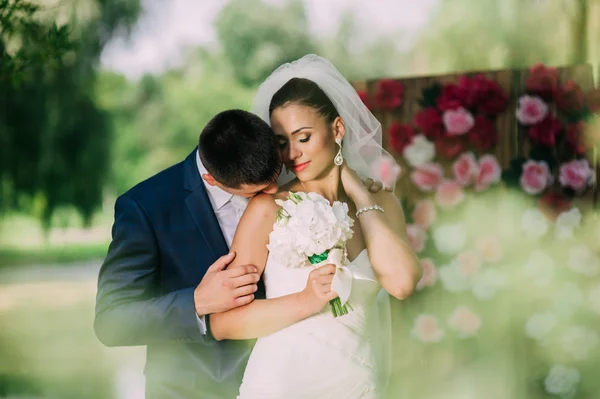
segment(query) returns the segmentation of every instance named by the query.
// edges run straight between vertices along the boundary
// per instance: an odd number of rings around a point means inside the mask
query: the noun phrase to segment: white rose
[[[460,270],[460,266],[457,262],[453,262],[447,265],[440,266],[438,270],[438,276],[444,287],[447,291],[452,292],[458,292],[463,291],[469,288],[469,281]]]
[[[555,315],[549,312],[539,313],[533,315],[527,320],[525,328],[527,335],[532,338],[539,340],[541,340],[547,336],[557,323],[558,319]]]
[[[489,267],[472,277],[472,291],[475,297],[481,300],[488,300],[495,296],[497,290],[506,284],[506,278],[499,271]]]
[[[573,237],[573,230],[581,225],[582,215],[578,208],[572,208],[571,210],[561,213],[558,217],[555,223],[555,235],[557,239],[564,239]]]
[[[459,252],[465,244],[466,240],[466,232],[464,226],[459,223],[454,224],[448,224],[442,225],[435,229],[433,233],[433,238],[436,248],[440,253],[451,254],[455,254]]]
[[[572,356],[575,360],[584,360],[588,358],[590,354],[598,344],[599,340],[598,334],[594,331],[581,326],[570,326],[564,335],[562,341],[564,351]]]
[[[549,223],[543,214],[536,208],[532,208],[525,211],[522,217],[521,227],[526,233],[528,235],[535,238],[539,238],[545,235],[549,227]]]
[[[554,276],[555,262],[551,257],[539,250],[533,250],[524,266],[525,272],[533,281],[536,286],[544,286],[550,283]]]
[[[403,155],[406,160],[411,166],[416,167],[420,166],[431,161],[435,156],[435,146],[433,142],[428,141],[424,135],[418,135],[413,138],[411,143],[404,148]]]
[[[569,252],[569,256],[568,265],[572,270],[590,277],[596,276],[600,270],[600,258],[586,246],[583,244],[573,248]]]
[[[568,368],[561,365],[557,365],[552,367],[547,377],[545,378],[544,383],[545,390],[549,393],[561,396],[561,397],[566,398],[573,397],[581,378],[581,376],[578,370],[573,368]]]

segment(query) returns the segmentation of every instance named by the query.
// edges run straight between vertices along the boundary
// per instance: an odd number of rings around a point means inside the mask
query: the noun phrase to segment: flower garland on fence
[[[588,159],[592,147],[596,144],[586,132],[592,115],[586,104],[583,91],[576,83],[570,80],[563,84],[559,79],[558,70],[539,64],[531,68],[526,83],[526,91],[519,97],[515,113],[520,127],[519,131],[522,148],[528,149],[527,153],[511,161],[511,167],[504,176],[508,185],[522,189],[527,194],[533,196],[542,196],[540,203],[548,207],[558,206],[563,208],[569,199],[586,194],[594,181],[594,170]]]
[[[456,348],[452,342],[461,341],[479,351],[494,350],[494,330],[520,328],[524,351],[518,361],[527,365],[527,378],[536,380],[540,391],[566,398],[583,389],[581,382],[594,373],[597,363],[589,362],[600,354],[600,335],[593,328],[600,314],[600,231],[568,199],[583,194],[590,188],[593,172],[585,156],[592,144],[583,136],[589,114],[579,86],[570,81],[561,86],[556,70],[538,65],[531,69],[527,83],[527,91],[519,98],[516,115],[530,155],[513,161],[511,169],[503,174],[495,156],[488,152],[498,143],[494,118],[507,107],[507,96],[499,85],[481,75],[460,78],[457,84],[435,85],[423,90],[422,109],[411,124],[393,123],[389,130],[389,147],[402,156],[409,169],[410,181],[426,196],[407,211],[407,234],[410,244],[420,256],[424,274],[417,287],[426,303],[436,304],[414,310],[406,332],[407,338],[439,349],[440,356],[457,359],[457,355],[444,348]],[[500,195],[478,196],[467,192],[482,193],[503,180],[539,200],[536,207]],[[389,110],[402,103],[382,95]],[[506,303],[511,303],[510,322],[506,314]]]

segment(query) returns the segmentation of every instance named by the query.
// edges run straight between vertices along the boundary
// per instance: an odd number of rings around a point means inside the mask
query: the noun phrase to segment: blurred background
[[[218,112],[230,108],[248,109],[258,85],[279,65],[313,52],[328,58],[357,88],[384,78],[408,78],[491,70],[526,69],[538,63],[554,66],[589,65],[593,82],[598,82],[600,55],[600,0],[250,0],[117,0],[0,0],[0,397],[57,398],[140,398],[143,394],[143,348],[104,348],[95,338],[92,328],[97,272],[108,247],[115,198],[140,181],[181,160],[191,152],[205,123]],[[552,339],[534,351],[524,329],[532,313],[507,316],[520,303],[497,301],[480,309],[476,319],[458,303],[453,324],[470,323],[471,337],[478,323],[488,328],[480,341],[442,341],[436,320],[429,318],[428,304],[441,303],[455,291],[443,288],[431,294],[417,294],[407,312],[406,353],[401,349],[404,392],[407,397],[464,398],[487,397],[488,389],[497,389],[497,398],[600,397],[595,381],[581,377],[597,369],[600,286],[566,297],[590,304],[591,313],[580,317],[588,324],[558,339],[580,349],[585,344],[585,365],[575,369],[571,358],[554,348]],[[528,208],[520,197],[510,198],[511,209],[494,194],[476,201],[464,221],[480,227],[482,212],[493,203],[505,210],[503,237],[513,237],[521,218],[509,225],[510,216]],[[582,230],[592,251],[583,262],[593,266],[582,275],[598,280],[596,266],[600,236],[594,210],[589,207]],[[503,350],[509,343],[502,338],[515,328],[524,339],[509,342],[522,357],[511,357]],[[554,319],[541,311],[536,321],[549,331]],[[535,304],[563,289],[547,285]],[[414,326],[429,331],[429,339],[414,338]],[[514,300],[515,292],[528,297],[527,287],[504,290]],[[481,314],[503,315],[490,324],[481,321]],[[484,274],[484,292],[499,280]],[[429,384],[445,389],[424,391]]]

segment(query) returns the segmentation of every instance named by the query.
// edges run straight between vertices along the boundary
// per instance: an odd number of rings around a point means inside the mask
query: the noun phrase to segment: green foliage
[[[40,6],[31,2],[20,0],[0,0],[0,83],[5,84],[11,83],[17,85],[24,78],[24,74],[33,68],[42,66],[51,67],[56,67],[62,57],[72,46],[67,26],[59,26],[55,23],[43,24],[35,18]]]
[[[115,32],[120,32],[135,20],[140,9],[139,0],[117,1],[91,1],[79,4],[73,9],[65,12],[73,14],[69,27],[57,28],[55,24],[46,24],[36,13],[39,9],[36,5],[17,0],[2,2],[1,12],[4,31],[1,39],[6,43],[22,43],[1,67],[8,78],[0,80],[0,199],[0,212],[12,209],[29,211],[39,217],[48,228],[54,210],[63,205],[74,204],[88,222],[95,208],[100,204],[108,173],[112,137],[107,113],[97,106],[94,94],[97,66],[102,48]],[[86,7],[88,19],[75,19],[79,7]]]
[[[462,1],[441,1],[426,30],[414,50],[414,58],[419,60],[426,59],[427,73],[444,73],[467,70],[477,70],[526,67],[539,62],[556,65],[569,64],[573,53],[571,43],[586,42],[586,37],[573,37],[573,26],[583,23],[582,19],[586,14],[574,13],[569,1],[559,0],[537,1],[522,0],[490,1],[464,0]]]
[[[258,0],[233,0],[223,9],[218,18],[215,25],[221,45],[225,56],[233,68],[236,78],[242,83],[248,86],[258,85],[276,68],[283,63],[295,60],[306,54],[315,52],[317,48],[309,32],[305,10],[301,0],[292,0],[281,6],[270,5]]]

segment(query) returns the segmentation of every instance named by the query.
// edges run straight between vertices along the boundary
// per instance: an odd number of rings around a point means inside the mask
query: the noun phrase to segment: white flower
[[[539,250],[533,250],[524,266],[525,272],[533,281],[534,284],[538,286],[544,286],[550,283],[554,276],[555,262],[551,257]]]
[[[429,343],[433,343],[441,341],[444,335],[444,331],[440,327],[437,317],[425,314],[420,314],[416,319],[414,323],[413,327],[411,331],[411,335],[415,338],[423,342]]]
[[[600,315],[600,284],[599,284],[594,287],[590,289],[589,295],[588,297],[589,303],[588,301],[590,309]]]
[[[559,215],[555,223],[555,235],[557,239],[564,239],[573,237],[573,230],[581,225],[582,215],[578,208],[573,207],[571,210],[563,212]]]
[[[599,340],[598,334],[594,331],[588,328],[580,326],[573,326],[568,328],[563,337],[562,342],[564,351],[572,356],[575,360],[584,360],[588,358],[590,354],[598,344]]]
[[[430,142],[424,135],[418,135],[413,138],[411,143],[407,146],[405,148],[403,152],[403,156],[410,165],[414,167],[420,166],[426,163],[431,161],[435,156],[435,147],[434,143]]]
[[[499,288],[505,285],[506,281],[504,276],[493,268],[486,268],[486,269],[472,277],[472,284],[473,282],[472,291],[474,296],[480,300],[489,300],[494,296]]]
[[[455,254],[459,252],[465,244],[466,240],[466,232],[464,226],[459,223],[454,224],[446,224],[438,227],[433,233],[433,238],[436,248],[440,253],[451,254]]]
[[[478,315],[473,312],[472,310],[465,306],[460,306],[454,310],[448,321],[448,323],[452,329],[453,329],[458,333],[460,337],[465,338],[473,336],[477,333],[481,326],[481,320]]]
[[[438,271],[438,275],[441,282],[445,289],[450,292],[459,292],[468,289],[470,285],[469,280],[461,271],[460,266],[457,262],[452,262],[452,263],[439,267]]]
[[[538,313],[531,316],[527,321],[525,326],[526,334],[530,337],[539,340],[541,340],[546,337],[548,333],[552,330],[557,323],[558,319],[555,315],[549,312],[543,313]]]
[[[585,245],[582,244],[573,248],[569,252],[568,266],[573,270],[589,277],[593,277],[597,275],[600,270],[600,258]]]
[[[575,283],[565,283],[562,288],[558,290],[554,298],[554,308],[559,314],[564,316],[568,316],[572,314],[580,308],[583,302],[584,296],[582,292]]]
[[[348,216],[348,205],[337,201],[332,205],[323,197],[315,193],[290,193],[286,201],[276,200],[281,208],[267,247],[274,258],[280,263],[289,267],[302,267],[308,264],[308,257],[321,254],[333,248],[343,248],[347,240],[353,236],[352,226],[354,221]]]
[[[535,238],[539,238],[545,235],[549,227],[549,223],[543,214],[536,208],[532,208],[525,211],[522,217],[521,227],[526,233],[528,235]]]
[[[561,365],[557,365],[552,367],[544,382],[545,391],[551,394],[558,395],[562,398],[569,398],[573,397],[581,378],[580,372],[576,369],[566,367]]]

